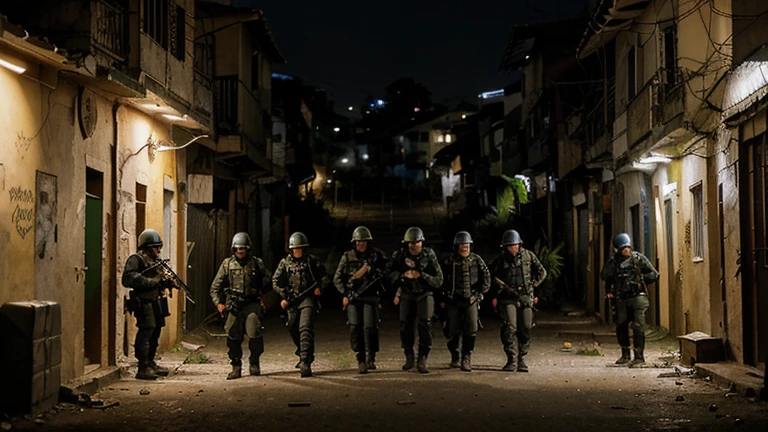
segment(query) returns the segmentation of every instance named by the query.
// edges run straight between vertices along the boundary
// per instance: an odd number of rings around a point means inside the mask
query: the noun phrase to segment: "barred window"
[[[143,0],[143,18],[142,27],[143,31],[165,49],[168,49],[169,0]]]

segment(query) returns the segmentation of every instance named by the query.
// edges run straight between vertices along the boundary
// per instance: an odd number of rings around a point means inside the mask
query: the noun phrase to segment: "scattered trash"
[[[627,410],[630,408],[622,407],[624,406],[611,405],[610,408],[616,410]]]
[[[140,395],[145,396],[143,395],[148,395],[150,394],[150,390],[146,389],[141,389],[139,393]]]
[[[677,372],[664,372],[666,373],[661,373],[656,377],[659,378],[667,378],[678,377],[681,375]]]
[[[682,381],[676,380],[675,383],[676,385],[681,386],[684,384]]]
[[[734,421],[734,425],[739,426],[743,426],[745,423],[744,419],[740,418],[736,418]]]
[[[181,344],[181,347],[188,351],[190,351],[194,353],[198,353],[204,349],[206,345],[199,345],[181,341],[180,346]]]
[[[211,363],[210,359],[204,354],[199,352],[191,352],[185,359],[183,363],[186,364],[206,364]]]
[[[401,401],[398,401],[397,404],[400,405],[415,405],[416,403],[415,401],[411,400],[405,400]]]
[[[681,366],[676,365],[675,367],[674,365],[674,370],[681,375],[692,375],[696,373],[696,370],[693,368],[688,368]]]
[[[677,395],[675,400],[678,402],[682,402],[685,401],[685,397],[681,395]]]
[[[719,408],[716,404],[711,404],[709,407],[709,411],[712,412],[716,412]]]
[[[725,394],[725,397],[728,398],[734,397],[738,396],[738,393],[733,392],[729,392]]]
[[[564,342],[563,344],[563,348],[569,350],[573,347],[573,344],[570,342]]]
[[[604,356],[604,354],[602,350],[602,348],[596,340],[592,345],[591,347],[584,348],[579,351],[579,354],[590,356]]]
[[[6,422],[2,422],[1,424],[0,422],[0,429],[2,429],[4,431],[9,431],[12,429],[12,425],[10,423]]]
[[[311,402],[289,402],[287,406],[292,408],[295,407],[311,407]]]
[[[704,379],[705,382],[711,382],[712,380],[711,376],[706,376]]]

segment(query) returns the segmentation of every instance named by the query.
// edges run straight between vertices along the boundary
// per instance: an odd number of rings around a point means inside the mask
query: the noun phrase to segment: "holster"
[[[159,302],[161,313],[163,317],[168,317],[171,315],[169,311],[168,297],[163,296],[159,298]]]
[[[141,308],[141,302],[139,297],[135,293],[135,291],[131,290],[128,298],[124,298],[124,310],[133,315],[137,311]]]

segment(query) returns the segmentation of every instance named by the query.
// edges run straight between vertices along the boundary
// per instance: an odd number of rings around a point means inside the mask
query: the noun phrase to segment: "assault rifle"
[[[379,282],[384,276],[384,272],[380,272],[378,275],[373,278],[367,283],[361,286],[359,289],[350,291],[346,296],[350,302],[358,298],[375,284]]]
[[[309,286],[309,287],[302,291],[294,295],[292,291],[287,291],[288,295],[287,302],[288,300],[288,305],[285,309],[287,310],[297,306],[309,295],[318,287],[319,281],[316,281]]]
[[[174,288],[184,291],[186,300],[190,302],[193,306],[196,304],[192,298],[192,294],[189,288],[184,281],[183,282],[173,270],[168,263],[170,259],[157,259],[146,269],[141,273],[143,274],[155,268],[161,267],[164,274],[164,279],[165,279],[171,282]]]

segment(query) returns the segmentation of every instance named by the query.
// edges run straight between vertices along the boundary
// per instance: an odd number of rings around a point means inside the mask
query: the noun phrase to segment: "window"
[[[186,41],[186,11],[173,0],[143,0],[142,29],[145,33],[158,43],[163,49],[167,50],[176,58],[181,61],[185,61],[186,51],[185,47]]]
[[[676,35],[676,26],[671,26],[664,30],[662,34],[662,42],[663,62],[665,85],[672,86],[677,83],[677,66]]]
[[[146,222],[146,208],[147,186],[136,183],[135,198],[136,227],[135,227],[137,235],[143,231],[144,231]]]
[[[168,12],[169,0],[143,0],[143,31],[165,49],[168,49],[168,25],[169,21]]]
[[[631,46],[628,53],[627,60],[627,70],[628,100],[634,99],[637,90],[636,85],[636,50],[634,46]]]
[[[691,237],[693,256],[693,261],[700,261],[704,259],[704,211],[703,188],[701,182],[690,189],[692,195],[693,209],[693,215],[691,223]]]
[[[177,5],[172,0],[171,5],[171,14],[169,18],[170,28],[170,53],[179,60],[184,62],[186,53],[185,48],[186,41],[185,36],[186,25],[185,18],[185,11],[182,7]]]

